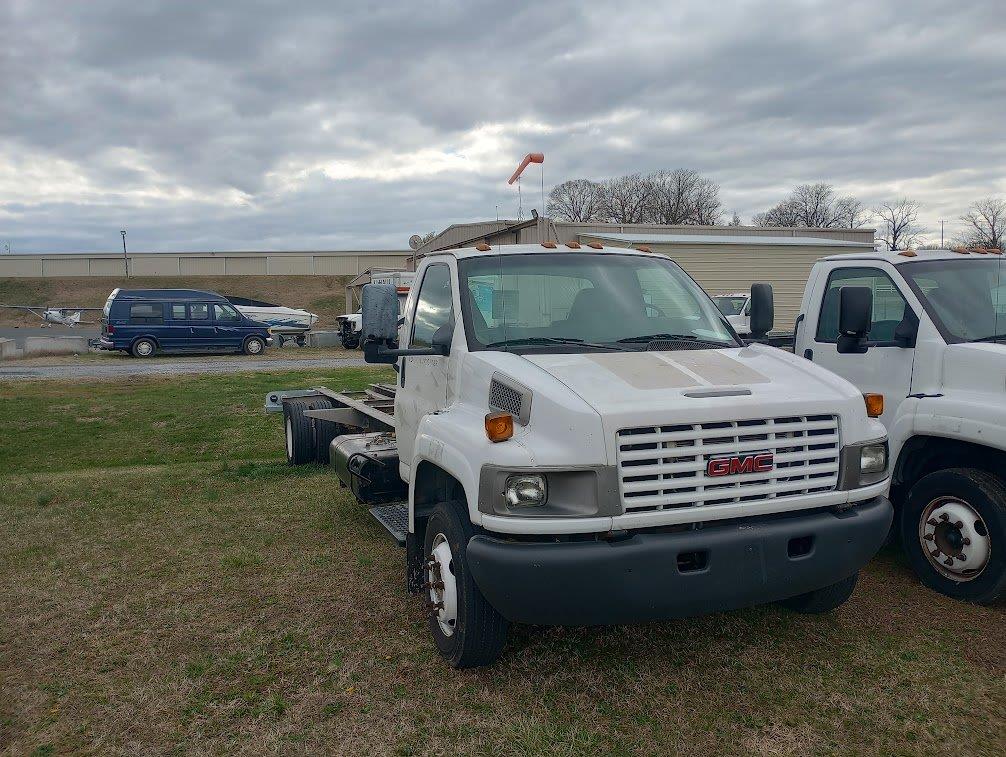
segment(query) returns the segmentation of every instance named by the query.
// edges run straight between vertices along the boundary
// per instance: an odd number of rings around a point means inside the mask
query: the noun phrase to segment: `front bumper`
[[[692,616],[778,601],[830,585],[855,573],[874,556],[886,539],[894,512],[887,498],[877,497],[842,512],[830,511],[755,519],[673,533],[642,532],[613,541],[513,542],[476,534],[468,544],[468,561],[475,581],[489,602],[505,617],[514,622],[548,625],[590,625],[613,624]],[[804,550],[809,543],[809,551],[791,557],[792,545]]]

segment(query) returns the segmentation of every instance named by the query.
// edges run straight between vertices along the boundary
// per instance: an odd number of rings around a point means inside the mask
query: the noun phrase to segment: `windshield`
[[[747,297],[723,296],[712,297],[714,303],[721,313],[728,316],[733,315],[739,315],[743,309],[747,301]]]
[[[903,265],[899,268],[908,280],[948,342],[989,341],[1006,341],[1006,281],[1002,280],[1002,259],[997,257],[978,261],[969,256],[958,260],[921,261]]]
[[[477,257],[459,261],[463,306],[471,348],[511,349],[560,352],[593,349],[644,349],[658,340],[662,349],[740,346],[706,293],[675,264],[665,258],[637,255],[574,253],[562,252]]]

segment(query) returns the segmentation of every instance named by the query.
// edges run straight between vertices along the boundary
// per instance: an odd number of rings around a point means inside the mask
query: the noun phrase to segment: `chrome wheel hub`
[[[426,587],[429,593],[427,604],[431,614],[437,621],[444,635],[449,637],[454,633],[457,621],[457,584],[454,572],[453,558],[449,542],[443,533],[438,533],[434,539],[430,556],[426,564]]]
[[[924,509],[919,524],[919,536],[924,553],[932,566],[942,575],[955,581],[962,582],[973,580],[982,572],[988,563],[991,551],[991,543],[987,527],[979,514],[967,503],[955,497],[946,496],[935,499]]]

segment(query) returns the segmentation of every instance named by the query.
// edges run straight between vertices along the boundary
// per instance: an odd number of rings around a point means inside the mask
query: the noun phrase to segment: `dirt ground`
[[[108,277],[48,278],[0,278],[0,304],[63,306],[102,308],[113,288],[188,288],[214,291],[225,295],[249,297],[292,307],[302,307],[322,316],[317,328],[334,327],[336,317],[344,313],[345,285],[350,277],[346,276],[218,276],[214,277],[135,277],[131,279]],[[34,326],[40,323],[35,316],[0,308],[0,326]],[[97,312],[84,315],[84,320],[96,320]]]

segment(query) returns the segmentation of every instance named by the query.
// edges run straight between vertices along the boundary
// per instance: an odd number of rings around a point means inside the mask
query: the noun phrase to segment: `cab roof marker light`
[[[638,251],[646,253],[652,253],[652,249],[648,246],[644,245],[638,245],[634,248]]]
[[[958,254],[964,254],[962,255],[970,254],[968,250],[961,247],[954,247],[956,248],[952,248],[952,251]]]
[[[491,246],[484,242],[481,242],[475,246],[475,250],[482,252],[491,251]]]
[[[917,257],[916,251],[912,249],[907,249],[897,253],[901,256],[908,257]]]
[[[580,249],[581,247],[580,243],[574,240],[569,240],[566,244],[567,247],[571,249]]]
[[[603,245],[597,242],[589,242],[591,243],[587,243],[587,246],[593,249],[603,249]]]
[[[555,242],[549,241],[541,242],[541,246],[548,249],[556,249],[557,246]]]

